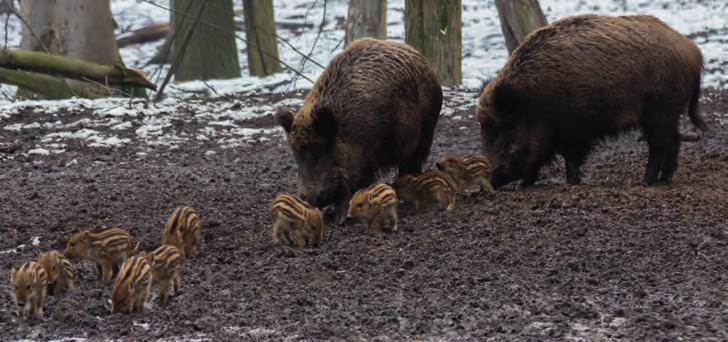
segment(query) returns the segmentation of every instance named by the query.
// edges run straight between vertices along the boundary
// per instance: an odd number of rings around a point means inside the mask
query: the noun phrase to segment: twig
[[[312,3],[307,9],[304,15],[304,25],[308,23],[308,18],[310,13],[313,9],[318,3],[318,0],[316,0],[312,2]]]
[[[203,80],[202,79],[202,83],[208,88],[216,95],[218,95],[218,93],[214,87],[210,85],[207,81]]]
[[[11,102],[15,102],[17,100],[8,95],[2,87],[0,87],[0,91],[5,98],[9,101]]]
[[[202,19],[199,19],[200,23],[216,29],[225,33],[231,34],[237,39],[245,43],[250,47],[257,48],[257,45],[248,42],[247,40],[240,37],[234,32],[232,32],[218,25],[209,22]],[[281,60],[264,50],[263,49],[264,54],[278,61],[285,67],[295,73],[299,76],[307,80],[312,83],[316,83],[308,77]],[[147,3],[159,8],[179,14],[187,17],[191,17],[189,14],[157,4],[149,0],[139,0],[139,1]]]
[[[170,20],[170,27],[173,31],[167,42],[165,42],[165,46],[163,46],[165,49],[163,53],[162,58],[159,63],[158,70],[157,68],[155,83],[157,83],[162,73],[163,67],[169,57],[169,53],[171,52],[173,44],[179,30],[175,30],[171,25],[172,20]],[[190,12],[193,1],[190,1],[185,9],[185,14]],[[179,23],[175,25],[179,27]],[[183,19],[187,19],[186,17]]]
[[[175,59],[170,67],[167,74],[156,95],[154,100],[158,102],[161,98],[164,89],[170,80],[172,75],[174,74],[185,53],[189,43],[193,35],[195,29],[197,25],[201,20],[200,18],[208,2],[207,1],[201,3],[196,15],[195,20],[192,25],[189,29],[185,38],[175,56]]]
[[[324,66],[315,60],[308,56],[292,45],[289,41],[273,32],[268,32],[261,29],[256,25],[256,30],[259,30],[264,33],[273,35],[277,39],[281,42],[285,44],[289,47],[295,52],[304,58],[310,61],[321,68],[325,70],[325,66]],[[245,22],[246,19],[242,16],[236,15],[235,17],[241,19]]]
[[[85,81],[93,84],[105,89],[109,94],[111,94],[115,92],[119,93],[127,97],[129,97],[134,98],[133,94],[124,91],[120,89],[116,89],[108,85],[107,81],[106,84],[84,77],[80,78]]]
[[[343,37],[339,40],[339,41],[331,50],[332,53],[338,49],[345,40],[345,36]]]
[[[310,51],[308,55],[309,58],[313,53],[323,30],[324,25],[326,20],[327,4],[327,0],[324,0],[323,7],[323,12],[317,35],[313,43]],[[304,70],[306,61],[307,59],[304,58],[301,63],[300,70],[300,74],[302,74]],[[294,87],[297,80],[297,79],[293,78],[295,79],[293,81]]]
[[[18,13],[16,9],[11,6],[8,10],[14,15],[22,22],[36,42],[41,46],[46,53],[51,54],[50,50],[49,50],[32,29],[28,22]]]

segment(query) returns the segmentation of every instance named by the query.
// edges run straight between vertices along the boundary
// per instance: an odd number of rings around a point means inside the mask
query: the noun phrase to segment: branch
[[[200,23],[216,29],[219,31],[226,33],[231,34],[237,39],[245,43],[251,47],[257,48],[257,45],[249,43],[244,39],[238,36],[235,32],[231,32],[220,26],[201,19],[200,18]],[[273,55],[264,50],[263,52],[269,57],[278,61],[285,67],[313,84],[315,82],[308,77]],[[157,4],[149,0],[138,0],[140,1],[168,11],[170,11],[186,17],[193,17],[186,13],[173,9]]]
[[[138,86],[154,90],[156,89],[155,85],[148,79],[142,70],[131,68],[127,68],[120,64],[108,65],[97,64],[78,59],[70,58],[58,55],[48,54],[40,52],[20,50],[0,50],[0,67],[45,73],[70,78],[81,80],[85,78],[101,83],[105,83],[117,85],[127,85]]]
[[[302,60],[300,68],[300,69],[301,74],[304,70],[305,64],[307,59],[310,59],[310,57],[313,53],[322,32],[326,20],[327,4],[327,0],[324,0],[323,7],[323,12],[321,22],[318,29],[317,35],[313,43],[310,51],[307,57]],[[295,85],[295,81],[294,79],[294,83]]]
[[[187,34],[179,50],[176,54],[175,59],[170,68],[161,86],[155,97],[155,101],[159,101],[161,99],[164,89],[170,80],[172,75],[174,74],[185,53],[189,43],[190,42],[197,24],[200,22],[200,18],[208,2],[203,2],[200,6],[196,15],[195,20],[192,25],[188,30]]]

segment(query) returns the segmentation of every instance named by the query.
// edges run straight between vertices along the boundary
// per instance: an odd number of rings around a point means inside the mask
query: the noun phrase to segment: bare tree
[[[248,43],[247,54],[250,75],[257,76],[267,76],[281,71],[277,42],[275,34],[275,26],[273,4],[273,0],[243,0],[246,35],[246,39]]]
[[[240,77],[240,69],[236,45],[235,37],[220,30],[195,20],[198,15],[200,20],[211,23],[230,31],[234,33],[233,8],[232,0],[199,1],[193,0],[173,0],[173,6],[174,14],[172,22],[176,37],[172,43],[172,55],[179,59],[178,66],[175,71],[175,81],[181,81],[199,79],[223,79]]]
[[[405,37],[406,43],[414,47],[429,59],[432,67],[444,85],[452,86],[460,84],[462,80],[461,62],[462,58],[462,4],[461,0],[405,0]]]
[[[347,46],[353,40],[365,37],[373,37],[379,39],[386,39],[386,24],[387,0],[350,0],[348,10],[346,22],[346,30],[345,37]]]
[[[499,16],[506,44],[509,54],[513,52],[528,34],[539,27],[546,26],[548,23],[544,14],[537,0],[496,0],[496,6]]]

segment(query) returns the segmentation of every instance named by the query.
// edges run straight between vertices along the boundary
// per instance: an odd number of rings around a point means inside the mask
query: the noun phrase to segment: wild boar
[[[319,208],[335,204],[338,218],[341,223],[347,214],[347,201],[354,192],[375,182],[377,173],[396,167],[400,174],[418,174],[428,155],[442,104],[442,89],[438,79],[423,56],[413,48],[401,43],[364,38],[353,42],[341,53],[334,57],[305,98],[303,106],[295,116],[288,110],[280,108],[277,117],[286,134],[298,167],[298,194],[306,201]]]
[[[580,168],[594,144],[606,136],[613,136],[632,128],[640,127],[650,147],[644,183],[670,183],[676,169],[681,137],[678,128],[680,114],[687,106],[689,118],[697,128],[708,130],[698,111],[703,56],[695,43],[652,16],[631,16],[615,17],[591,15],[582,15],[563,19],[531,33],[513,53],[498,75],[487,84],[480,95],[476,115],[481,127],[483,150],[495,167],[490,181],[495,188],[520,179],[523,186],[532,185],[537,179],[540,167],[553,159],[556,152],[564,157],[567,183],[577,184],[581,181]]]
[[[349,203],[347,218],[366,220],[368,228],[376,230],[381,230],[383,224],[387,218],[391,219],[393,227],[392,231],[396,232],[398,229],[398,218],[397,209],[399,202],[395,190],[389,185],[382,183],[377,183],[367,188],[359,190],[353,195]]]
[[[294,195],[283,194],[276,197],[270,205],[268,210],[273,226],[272,232],[274,243],[278,244],[286,240],[290,245],[296,244],[301,249],[320,244],[323,240],[325,229],[324,221],[319,210]]]

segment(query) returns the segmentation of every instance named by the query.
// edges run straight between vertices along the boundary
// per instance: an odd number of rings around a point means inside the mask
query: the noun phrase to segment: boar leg
[[[580,167],[584,163],[589,147],[588,142],[572,142],[569,146],[564,148],[563,156],[565,161],[566,179],[567,183],[573,185],[578,185],[581,181]]]
[[[99,279],[103,279],[103,269],[101,264],[96,264],[96,266],[98,277]]]
[[[112,279],[113,273],[113,264],[107,261],[105,261],[101,264],[102,274],[102,280],[108,280]]]
[[[489,179],[484,177],[480,179],[480,191],[486,190],[493,193],[494,189]]]
[[[455,207],[455,195],[452,193],[447,193],[445,194],[444,195],[443,202],[448,205],[447,206],[446,211],[449,212],[453,212],[453,211]]]
[[[275,244],[279,244],[283,238],[281,230],[281,224],[277,218],[276,218],[274,223],[273,226],[273,230],[272,234],[273,236],[273,240]]]
[[[169,289],[171,285],[171,281],[168,279],[163,279],[159,284],[159,289],[158,304],[161,305],[165,305],[167,302],[169,295]]]
[[[538,174],[537,170],[536,172],[529,171],[526,175],[522,180],[521,183],[521,187],[523,188],[528,187],[534,185],[534,184],[538,178]]]
[[[392,222],[393,226],[392,230],[395,232],[398,231],[398,221],[397,206],[395,205],[391,207],[389,215],[390,215]]]
[[[179,295],[181,281],[179,271],[173,276],[173,285],[174,295]]]
[[[664,159],[662,167],[662,172],[659,180],[667,184],[671,183],[674,174],[678,165],[678,157],[681,140],[676,123],[675,127],[671,127],[668,138],[668,143],[666,146],[664,153]]]
[[[658,175],[662,174],[659,181],[669,183],[677,167],[677,158],[679,150],[680,142],[679,134],[676,127],[671,128],[667,128],[655,135],[648,135],[649,156],[645,173],[644,181],[648,186],[653,184],[658,180]]]

